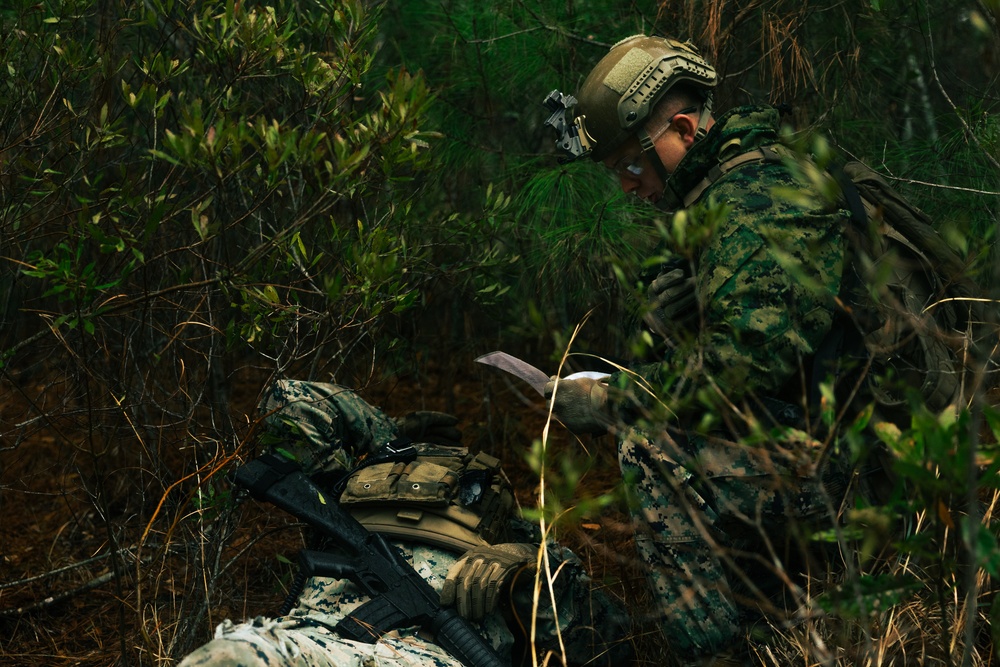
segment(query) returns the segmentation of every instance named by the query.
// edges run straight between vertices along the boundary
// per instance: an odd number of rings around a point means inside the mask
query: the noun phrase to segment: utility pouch
[[[443,466],[425,461],[419,459],[409,464],[400,476],[397,485],[398,499],[403,502],[423,503],[431,505],[446,505],[453,496],[459,480],[457,472]]]
[[[359,468],[348,478],[339,501],[365,528],[396,538],[425,543],[462,553],[472,548],[504,541],[503,534],[513,510],[513,496],[496,458],[482,453],[472,456],[467,449],[415,443],[417,455],[410,461],[380,463]]]
[[[362,468],[354,473],[347,481],[346,487],[341,497],[341,503],[345,504],[361,502],[376,502],[392,496],[400,477],[407,465],[402,462],[387,462]]]

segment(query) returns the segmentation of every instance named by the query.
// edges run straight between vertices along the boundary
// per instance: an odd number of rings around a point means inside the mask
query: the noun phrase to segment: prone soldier
[[[480,667],[521,662],[527,649],[523,629],[536,627],[534,650],[561,655],[568,664],[614,664],[630,656],[629,618],[611,598],[593,587],[579,560],[567,549],[551,543],[544,545],[555,576],[554,601],[543,595],[537,608],[533,603],[534,571],[541,547],[532,525],[516,516],[509,486],[496,458],[460,447],[455,417],[438,413],[415,413],[395,422],[346,388],[330,384],[281,379],[270,388],[260,406],[267,427],[264,439],[275,453],[245,469],[242,481],[259,497],[276,501],[314,526],[336,522],[350,538],[348,555],[354,556],[367,531],[378,533],[366,552],[402,573],[411,565],[419,581],[409,581],[407,591],[421,591],[423,611],[403,620],[402,627],[377,627],[378,593],[390,573],[369,573],[377,582],[367,588],[356,574],[373,565],[322,554],[336,549],[339,541],[320,538],[306,554],[309,569],[279,615],[237,623],[228,620],[219,625],[213,639],[186,657],[181,667],[275,665],[315,666],[424,665],[436,667]],[[455,611],[478,633],[473,650],[455,651],[455,643],[427,633],[455,622]],[[354,518],[322,518],[322,506],[335,502]],[[430,624],[416,618],[426,612],[428,600],[440,593],[443,610],[433,610]],[[383,617],[393,619],[404,599],[388,599]],[[355,520],[369,530],[351,528]]]

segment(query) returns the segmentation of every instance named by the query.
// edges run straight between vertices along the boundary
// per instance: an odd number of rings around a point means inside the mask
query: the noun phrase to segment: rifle
[[[347,639],[373,644],[383,634],[396,628],[417,625],[433,633],[444,648],[467,667],[500,667],[504,664],[477,631],[454,610],[441,607],[438,593],[418,574],[397,549],[381,535],[369,531],[337,503],[335,498],[327,499],[323,492],[294,462],[272,454],[267,454],[245,464],[236,471],[235,482],[248,490],[256,500],[269,502],[297,517],[330,538],[351,556],[304,549],[300,554],[300,565],[309,575],[326,576],[349,580],[367,593],[371,598],[333,628]]]

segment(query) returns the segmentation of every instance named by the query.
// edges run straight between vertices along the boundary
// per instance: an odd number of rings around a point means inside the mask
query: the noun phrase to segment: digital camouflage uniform
[[[746,549],[771,562],[762,538],[765,534],[776,550],[804,519],[822,514],[826,505],[816,466],[820,445],[795,427],[813,355],[832,327],[844,260],[843,230],[849,214],[799,182],[784,163],[771,162],[734,168],[709,186],[700,201],[726,204],[732,209],[693,257],[698,301],[705,326],[658,361],[635,367],[641,383],[621,372],[609,381],[625,393],[617,404],[623,422],[632,425],[619,435],[619,461],[632,497],[639,554],[646,564],[660,608],[663,630],[675,654],[692,658],[713,653],[733,642],[740,631],[741,609],[736,597],[755,594],[755,579],[740,576],[741,568],[724,561],[717,546]],[[778,113],[770,108],[742,107],[720,118],[704,139],[694,144],[667,183],[681,199],[715,166],[742,153],[777,143]],[[726,415],[755,413],[764,426],[753,447],[736,443],[736,436],[746,437],[752,431],[737,420],[710,428],[707,434],[692,432],[709,407]],[[782,195],[781,188],[798,191],[794,199]],[[758,399],[763,399],[772,412],[766,415]]]
[[[369,599],[349,581],[323,577],[311,577],[290,614],[274,619],[260,617],[239,625],[227,620],[217,627],[214,639],[188,656],[180,665],[187,667],[232,665],[354,667],[393,666],[461,667],[459,662],[417,628],[401,628],[371,644],[344,639],[333,630],[337,622]],[[373,452],[400,436],[396,423],[348,389],[332,384],[282,380],[274,384],[260,407],[268,425],[265,441],[284,454],[293,457],[305,471],[320,480],[326,474],[350,470],[361,455]],[[570,664],[608,664],[628,658],[631,648],[624,640],[628,634],[628,617],[601,591],[591,589],[591,583],[580,562],[570,551],[549,543],[548,549],[553,571],[560,567],[555,586],[559,627]],[[436,547],[409,542],[393,542],[425,580],[439,593],[449,569],[461,555]],[[476,625],[505,663],[514,662],[515,638],[499,609]],[[538,651],[559,651],[552,606],[542,594],[537,614]],[[530,626],[533,576],[520,577],[510,592],[510,612]],[[528,534],[531,526],[518,520],[518,528]]]

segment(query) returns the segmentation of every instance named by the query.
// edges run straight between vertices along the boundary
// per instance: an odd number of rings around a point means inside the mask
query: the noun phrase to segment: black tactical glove
[[[446,413],[434,411],[416,411],[395,420],[400,435],[408,437],[412,441],[455,447],[461,446],[462,433],[456,426],[459,418]]]
[[[667,270],[660,273],[650,286],[648,294],[650,299],[650,309],[646,317],[649,325],[653,332],[663,335],[665,331],[691,328],[697,323],[699,314],[694,277],[689,274],[686,269],[672,262]]]
[[[550,401],[552,411],[569,430],[577,434],[587,433],[602,434],[606,432],[611,423],[607,406],[607,384],[599,379],[585,378],[553,380],[544,386],[544,397]],[[554,392],[555,400],[551,402]]]
[[[449,570],[441,594],[441,605],[455,604],[459,615],[469,620],[479,621],[496,608],[502,588],[512,574],[523,568],[534,568],[537,561],[539,546],[525,543],[502,543],[496,545],[473,548],[465,553]]]

